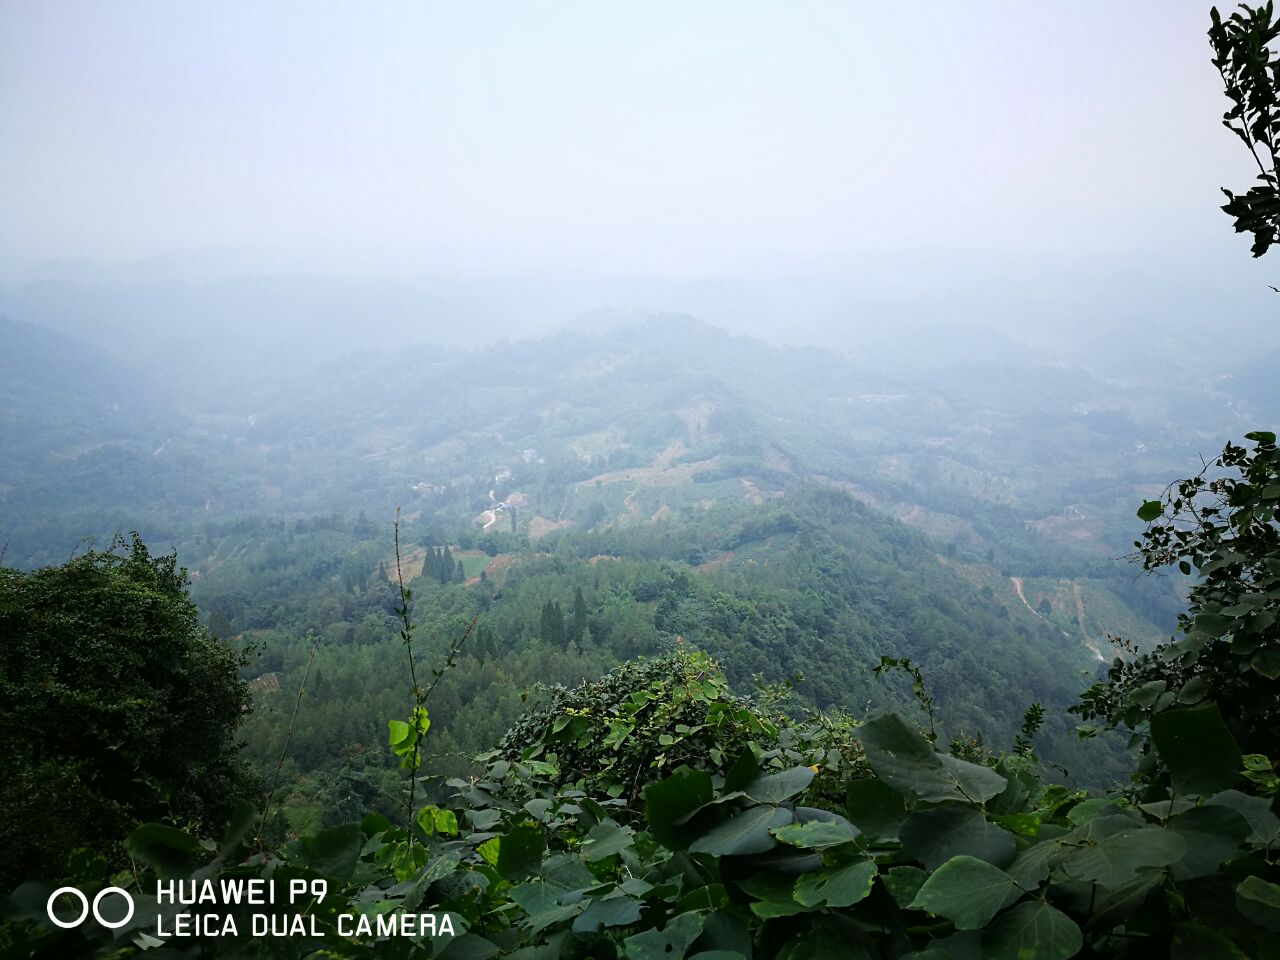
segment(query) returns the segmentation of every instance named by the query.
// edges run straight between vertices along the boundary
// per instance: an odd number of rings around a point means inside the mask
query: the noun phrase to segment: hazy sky
[[[18,271],[51,259],[123,260],[228,251],[268,266],[341,273],[556,271],[686,277],[824,274],[862,252],[922,247],[1058,256],[1102,249],[1248,250],[1218,208],[1220,186],[1248,187],[1251,161],[1217,121],[1225,103],[1207,46],[1208,2],[1031,2],[573,2],[435,3],[87,2],[0,0],[0,263]]]

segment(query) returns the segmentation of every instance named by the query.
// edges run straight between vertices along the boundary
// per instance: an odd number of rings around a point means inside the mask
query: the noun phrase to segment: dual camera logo
[[[46,908],[50,921],[60,928],[69,929],[77,927],[84,923],[91,910],[96,921],[105,928],[114,929],[124,926],[133,918],[135,906],[131,895],[124,889],[113,886],[107,887],[98,892],[92,901],[92,905],[85,894],[74,887],[64,886],[54,891],[48,899]],[[78,917],[73,920],[65,920],[56,915],[54,909],[55,902],[64,895],[69,895],[79,901],[81,909]],[[123,918],[112,920],[104,917],[100,908],[103,899],[111,894],[118,895],[126,903],[126,911]]]

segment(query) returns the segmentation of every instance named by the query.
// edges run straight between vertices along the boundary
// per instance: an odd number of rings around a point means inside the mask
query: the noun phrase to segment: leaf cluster
[[[627,806],[623,818],[639,815],[641,790],[680,766],[720,773],[749,745],[757,751],[757,761],[772,767],[817,764],[825,771],[824,783],[835,783],[860,763],[860,749],[850,734],[851,724],[842,714],[813,714],[799,722],[770,704],[732,694],[722,671],[709,655],[679,645],[675,651],[659,658],[626,662],[598,680],[585,682],[574,689],[555,688],[507,732],[495,752],[482,759],[502,764],[499,780],[515,767],[533,770],[552,788],[574,787],[596,797],[621,798]]]
[[[250,855],[252,811],[242,810],[232,833],[216,846],[158,824],[136,829],[125,844],[142,873],[113,879],[137,887],[136,919],[113,937],[94,925],[62,931],[40,917],[49,887],[29,882],[14,893],[5,938],[26,956],[134,955],[160,910],[145,895],[156,877],[325,878],[332,893],[309,908],[321,937],[250,941],[204,939],[189,946],[203,955],[384,957],[656,957],[725,960],[730,958],[895,957],[1071,958],[1185,955],[1264,956],[1280,926],[1280,822],[1270,800],[1250,794],[1238,769],[1204,772],[1197,752],[1222,735],[1213,711],[1169,711],[1178,722],[1155,737],[1166,764],[1178,773],[1178,791],[1159,803],[1097,798],[1041,781],[1034,760],[1015,754],[988,766],[945,754],[897,714],[879,714],[856,730],[871,774],[847,781],[839,810],[812,806],[813,767],[763,767],[750,743],[722,773],[682,766],[643,788],[643,819],[631,825],[619,819],[622,799],[594,798],[569,786],[548,791],[536,776],[523,803],[496,779],[454,780],[454,800],[422,810],[406,831],[377,816],[297,839],[265,857]],[[338,913],[380,914],[394,911],[448,913],[456,936],[388,941],[339,935]],[[90,894],[102,878],[78,878]]]
[[[1244,4],[1224,20],[1216,8],[1211,9],[1212,25],[1208,35],[1214,54],[1213,63],[1222,77],[1226,95],[1233,104],[1223,115],[1223,124],[1245,144],[1259,169],[1258,182],[1241,195],[1223,188],[1228,202],[1221,208],[1235,219],[1235,231],[1252,233],[1254,239],[1252,250],[1254,257],[1262,256],[1276,241],[1280,218],[1280,183],[1277,179],[1280,161],[1280,56],[1269,47],[1280,34],[1280,24],[1275,23],[1273,3],[1253,7]]]
[[[1232,443],[1197,476],[1172,484],[1160,500],[1146,501],[1138,515],[1150,522],[1136,546],[1145,570],[1175,567],[1184,575],[1196,574],[1188,590],[1187,610],[1179,617],[1180,637],[1141,656],[1115,660],[1105,679],[1084,694],[1077,713],[1141,731],[1164,711],[1210,702],[1230,705],[1224,723],[1247,753],[1276,754],[1276,731],[1280,722],[1280,635],[1280,457],[1274,433],[1259,431],[1246,435],[1253,449]],[[1169,772],[1149,741],[1140,737],[1147,760],[1138,773],[1143,784],[1166,785]]]

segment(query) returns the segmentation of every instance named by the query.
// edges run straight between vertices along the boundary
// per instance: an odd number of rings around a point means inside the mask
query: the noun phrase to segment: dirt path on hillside
[[[1085,610],[1080,582],[1073,582],[1073,589],[1078,623],[1084,644],[1094,655],[1096,659],[1105,662],[1106,659],[1098,648],[1096,644],[1088,635],[1085,624]]]
[[[1080,583],[1073,583],[1077,618],[1080,629],[1083,645],[1100,661],[1105,662],[1106,658],[1102,654],[1095,643],[1089,638],[1085,628],[1085,613]],[[1031,605],[1025,597],[1022,578],[1018,577],[1010,577],[1019,598],[1027,609],[1035,616],[1051,626],[1057,627]],[[1073,634],[1059,627],[1064,637],[1071,638]]]
[[[1017,595],[1028,611],[1047,624],[1060,630],[1064,636],[1068,637],[1072,636],[1069,632],[1057,627],[1030,604],[1026,598],[1024,593],[1022,577],[1009,577],[1014,585]]]

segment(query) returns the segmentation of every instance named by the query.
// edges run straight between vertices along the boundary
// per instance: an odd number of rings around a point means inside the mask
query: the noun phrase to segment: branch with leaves
[[[401,622],[400,637],[405,646],[409,668],[413,705],[408,720],[389,720],[389,745],[399,760],[401,768],[410,774],[407,814],[411,826],[417,814],[415,800],[418,773],[423,763],[421,745],[432,723],[426,705],[435,688],[447,671],[455,666],[457,655],[475,627],[478,617],[473,618],[462,635],[450,643],[443,666],[431,670],[431,682],[424,688],[419,684],[413,647],[413,627],[410,611],[412,591],[405,586],[400,545],[400,516],[397,508],[393,529],[397,581],[400,600],[397,614]],[[410,827],[408,844],[413,845],[414,835]]]
[[[1223,188],[1228,201],[1221,209],[1235,218],[1235,231],[1253,233],[1252,253],[1256,257],[1262,256],[1280,235],[1280,97],[1280,56],[1268,46],[1280,35],[1280,24],[1275,23],[1273,4],[1269,3],[1256,7],[1243,6],[1224,20],[1216,8],[1211,9],[1212,24],[1208,35],[1214,52],[1213,64],[1219,72],[1232,107],[1223,114],[1223,124],[1245,144],[1259,170],[1258,182],[1241,195]]]

